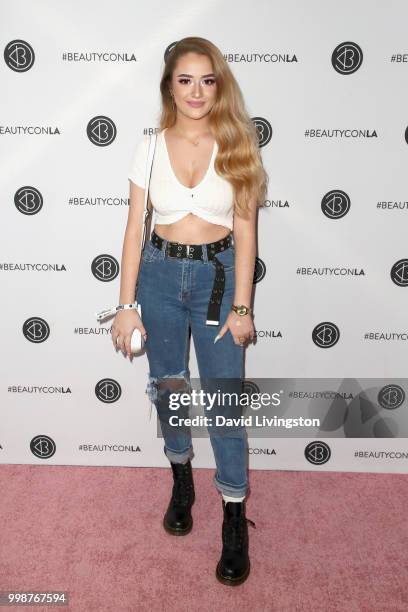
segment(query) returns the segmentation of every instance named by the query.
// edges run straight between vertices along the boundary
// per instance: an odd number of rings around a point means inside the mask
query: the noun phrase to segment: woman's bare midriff
[[[193,244],[199,244],[215,242],[224,238],[231,232],[228,227],[211,223],[197,216],[192,213],[188,213],[185,217],[174,223],[170,224],[156,224],[154,229],[159,236],[169,241],[192,245]]]

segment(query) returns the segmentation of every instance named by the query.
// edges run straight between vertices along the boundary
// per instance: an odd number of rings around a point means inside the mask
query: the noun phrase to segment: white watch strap
[[[129,304],[120,304],[111,308],[102,311],[98,313],[96,313],[96,317],[98,321],[102,320],[108,317],[109,316],[114,315],[120,310],[133,309],[137,309],[138,305],[136,301],[135,303]]]

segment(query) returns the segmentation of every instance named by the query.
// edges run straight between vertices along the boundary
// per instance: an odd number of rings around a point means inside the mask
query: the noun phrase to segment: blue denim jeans
[[[193,338],[200,379],[200,388],[207,392],[224,391],[232,393],[240,390],[244,373],[244,347],[236,344],[229,329],[214,345],[214,339],[225,322],[234,298],[235,270],[235,249],[233,245],[216,255],[217,259],[223,263],[225,275],[225,287],[221,305],[219,326],[206,324],[207,310],[215,275],[215,264],[209,260],[205,244],[203,258],[199,260],[171,257],[165,251],[167,242],[164,238],[162,249],[155,247],[150,240],[146,241],[141,260],[137,296],[142,308],[142,320],[148,336],[145,345],[149,366],[149,379],[146,391],[151,401],[156,407],[164,440],[164,453],[172,463],[183,463],[194,456],[190,427],[169,425],[169,393],[191,392],[190,373],[188,365],[189,339],[189,327]],[[235,497],[241,497],[247,494],[248,487],[247,472],[247,434],[244,425],[225,427],[207,426],[217,468],[213,480],[219,492]],[[240,406],[232,404],[228,407],[215,403],[211,410],[211,415],[241,416]],[[177,411],[178,416],[188,417],[188,407]]]

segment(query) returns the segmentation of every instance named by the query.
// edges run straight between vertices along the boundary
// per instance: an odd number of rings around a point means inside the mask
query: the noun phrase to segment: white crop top
[[[191,212],[209,222],[221,225],[233,230],[233,189],[229,181],[220,177],[215,171],[214,164],[219,145],[215,141],[212,155],[208,169],[204,177],[196,187],[190,188],[181,184],[174,173],[171,165],[164,134],[165,129],[158,133],[149,188],[150,198],[156,214],[155,223],[160,224],[172,224]],[[130,167],[128,178],[141,188],[145,188],[145,181],[149,136],[145,135],[137,144]]]

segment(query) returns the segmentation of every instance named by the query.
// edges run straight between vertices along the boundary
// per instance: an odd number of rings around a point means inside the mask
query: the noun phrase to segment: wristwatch
[[[251,308],[244,305],[234,305],[234,303],[231,307],[232,310],[238,314],[242,316],[252,312],[252,310]]]

